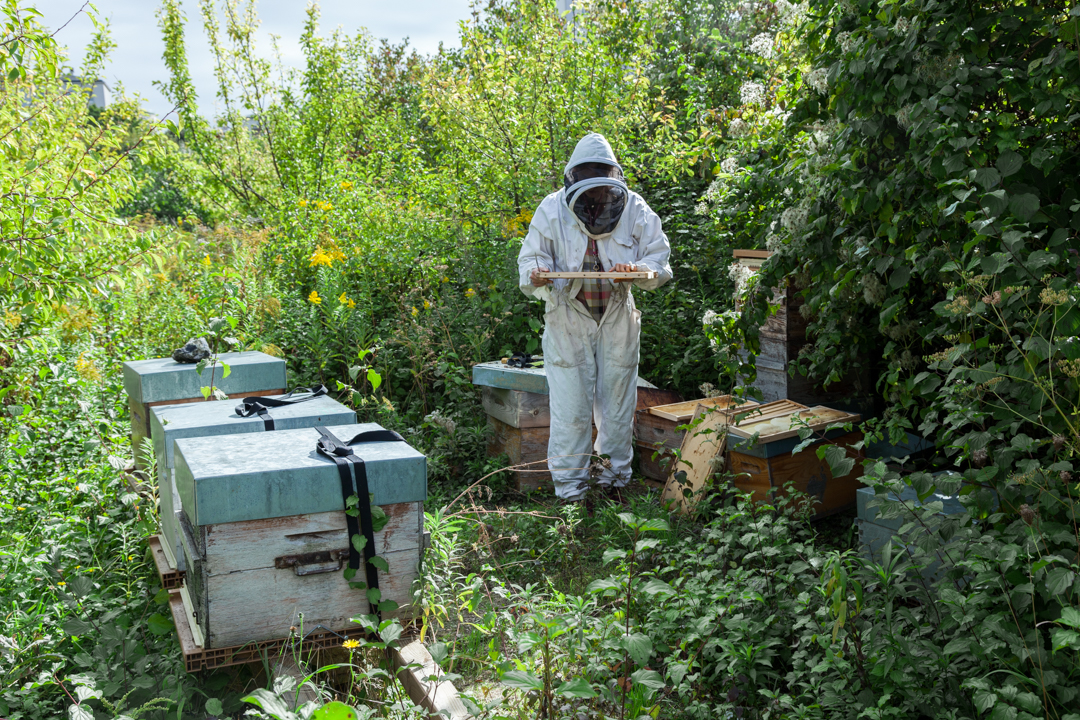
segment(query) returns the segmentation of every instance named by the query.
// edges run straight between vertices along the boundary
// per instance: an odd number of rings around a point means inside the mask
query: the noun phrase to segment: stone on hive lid
[[[171,357],[127,362],[123,363],[124,386],[129,398],[138,403],[157,403],[201,397],[201,388],[210,384],[211,376],[210,365],[206,367],[201,375],[196,372],[196,364],[175,362]],[[286,387],[286,365],[284,360],[259,352],[221,353],[213,372],[214,386],[229,395],[273,390]],[[225,378],[222,364],[229,365],[231,373]]]
[[[343,510],[340,480],[336,463],[315,451],[319,433],[312,428],[237,436],[186,438],[175,441],[175,478],[183,512],[192,526],[199,526]],[[426,457],[404,442],[373,442],[353,445],[354,452],[365,460],[369,489],[374,495],[374,504],[381,505],[425,501],[427,493]],[[331,432],[345,443],[360,432],[383,429],[378,424],[369,423],[327,427]]]

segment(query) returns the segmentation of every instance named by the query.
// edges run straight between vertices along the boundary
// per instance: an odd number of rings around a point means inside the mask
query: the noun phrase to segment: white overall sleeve
[[[518,259],[519,279],[519,287],[525,295],[546,301],[549,293],[549,286],[536,287],[531,283],[530,274],[538,267],[554,270],[554,244],[551,238],[541,233],[534,218],[520,250]]]
[[[660,218],[644,201],[640,201],[641,205],[632,234],[638,245],[640,257],[636,264],[639,269],[651,270],[657,272],[657,277],[650,280],[636,280],[634,285],[645,290],[655,290],[672,278],[672,271],[669,264],[670,246],[667,236],[663,231]]]

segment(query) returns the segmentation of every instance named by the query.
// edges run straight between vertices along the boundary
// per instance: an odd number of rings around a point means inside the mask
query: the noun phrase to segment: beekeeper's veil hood
[[[622,170],[610,145],[604,136],[597,133],[589,133],[578,142],[564,171],[565,193],[567,204],[591,236],[601,236],[612,232],[618,224],[626,205],[628,191]]]

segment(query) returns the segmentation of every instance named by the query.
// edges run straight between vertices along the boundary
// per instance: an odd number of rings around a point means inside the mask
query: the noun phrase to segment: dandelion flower
[[[349,650],[353,650],[360,647],[360,642],[354,639],[349,639],[343,642],[342,647]]]
[[[465,296],[469,298],[473,297],[476,294],[474,289],[472,288],[468,288],[465,292]]]
[[[309,302],[316,305],[321,304],[322,298],[318,294],[316,290],[313,290],[310,294],[308,298]]]
[[[58,581],[57,584],[60,587],[64,587],[66,584],[66,582],[64,581]]]

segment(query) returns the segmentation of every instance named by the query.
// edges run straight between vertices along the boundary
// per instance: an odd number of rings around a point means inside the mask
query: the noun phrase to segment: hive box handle
[[[275,569],[293,569],[297,576],[302,576],[341,571],[349,555],[348,548],[335,550],[320,551],[303,554],[276,557],[274,561]]]

